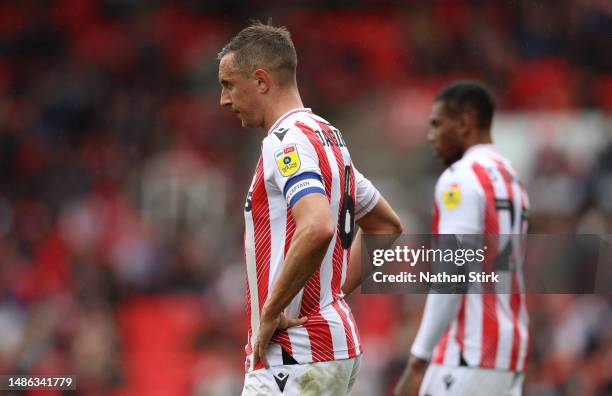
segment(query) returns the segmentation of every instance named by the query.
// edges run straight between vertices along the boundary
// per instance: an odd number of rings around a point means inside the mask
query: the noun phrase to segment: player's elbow
[[[389,223],[389,227],[392,229],[392,233],[395,234],[399,234],[403,233],[404,229],[400,219],[396,214],[391,220]]]
[[[363,219],[365,220],[358,222],[364,233],[369,234],[400,234],[403,232],[404,228],[399,217],[393,212],[383,217]]]
[[[382,196],[379,201],[372,210],[356,222],[365,234],[401,234],[403,231],[403,227],[400,218],[386,201]]]
[[[305,232],[312,244],[316,246],[327,246],[331,241],[335,232],[335,226],[331,218],[320,218],[318,219],[313,219],[307,226]]]

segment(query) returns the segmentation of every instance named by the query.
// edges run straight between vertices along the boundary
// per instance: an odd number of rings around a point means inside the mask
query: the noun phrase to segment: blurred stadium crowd
[[[72,0],[44,1],[0,1],[0,373],[76,374],[80,395],[232,395],[241,390],[245,334],[242,207],[262,136],[261,131],[242,130],[233,115],[219,108],[216,52],[253,16],[289,26],[299,55],[298,79],[305,103],[340,127],[361,168],[400,211],[408,232],[428,233],[432,188],[440,169],[423,140],[432,97],[443,84],[457,78],[480,78],[492,87],[503,113],[589,114],[596,117],[599,140],[591,155],[577,156],[550,143],[583,133],[580,127],[550,131],[546,123],[518,149],[537,158],[522,171],[533,199],[532,230],[539,233],[612,232],[612,3],[606,0],[518,1],[308,1],[292,7],[280,1],[186,1]],[[526,390],[528,396],[612,395],[612,306],[609,296],[529,296],[532,312],[532,346]],[[365,344],[365,359],[355,395],[387,395],[402,367],[419,322],[423,296],[356,296],[350,300]]]

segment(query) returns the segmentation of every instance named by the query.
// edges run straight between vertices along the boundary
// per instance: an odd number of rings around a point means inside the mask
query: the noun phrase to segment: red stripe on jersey
[[[255,256],[259,305],[259,311],[260,313],[266,300],[268,292],[269,277],[271,250],[271,242],[270,219],[268,200],[263,173],[263,162],[260,156],[257,167],[255,180],[252,193],[252,213],[254,233]]]
[[[248,356],[250,355],[252,351],[251,338],[252,334],[251,317],[251,304],[250,291],[248,279],[247,275],[246,282],[246,317],[248,318],[247,322],[248,328],[248,335],[247,344],[245,350],[247,357],[246,367],[247,372],[250,364],[248,360]],[[244,252],[245,264],[246,262],[246,227],[243,234],[244,248]]]
[[[493,185],[490,176],[484,167],[477,163],[473,163],[472,168],[476,175],[485,193],[485,209],[484,232],[485,235],[499,235],[499,226],[498,215],[495,202],[495,194]]]
[[[439,212],[439,208],[434,197],[434,202],[432,220],[432,233],[435,235],[439,234],[439,219],[440,217]]]
[[[342,247],[340,232],[339,220],[336,229],[336,239],[333,252],[332,261],[333,268],[331,285],[334,301],[340,293],[341,289],[341,278],[344,255],[344,251]],[[344,161],[339,147],[332,145],[331,148],[336,161],[339,178],[340,194],[338,212],[338,221],[342,215],[341,210],[345,192],[344,189],[345,180],[344,169]],[[315,120],[327,138],[331,141],[335,140],[333,133],[328,125]]]
[[[443,364],[444,362],[444,358],[446,351],[450,330],[450,325],[449,325],[446,330],[443,336],[440,340],[436,348],[435,353],[432,359],[432,363],[437,364]]]
[[[334,308],[341,318],[345,332],[346,341],[349,354],[349,358],[355,357],[355,346],[346,314],[337,306],[336,302],[341,294],[341,284],[342,270],[344,263],[344,256],[345,252],[342,246],[342,242],[340,232],[340,220],[342,205],[344,201],[345,189],[344,190],[345,181],[344,162],[340,148],[332,144],[331,148],[336,161],[339,178],[339,184],[340,192],[338,212],[338,221],[336,229],[336,239],[333,252],[332,261],[333,270],[331,288],[334,301]],[[328,125],[313,119],[319,126],[321,130],[330,141],[335,141],[335,137],[333,132]]]
[[[360,336],[359,332],[356,326],[355,327],[356,322],[352,314],[352,312],[348,305],[344,299],[340,299],[339,302],[349,313],[349,314],[348,318],[351,323],[353,323],[355,329],[355,333],[357,338],[357,342],[359,346],[359,353],[363,352],[362,347]]]
[[[497,303],[495,294],[483,293],[482,298],[483,302],[482,345],[480,367],[485,368],[494,368],[496,360],[498,344],[499,330],[499,324],[497,316]],[[488,173],[484,167],[478,163],[474,163],[472,167],[485,194],[485,202],[484,235],[499,235],[499,221],[495,201],[495,194],[492,182]],[[485,255],[485,263],[491,263],[496,256],[497,249],[488,249]]]
[[[527,364],[528,360],[531,349],[530,346],[530,330],[528,327],[525,342],[526,348],[526,352],[522,363],[521,370],[525,371]],[[527,209],[527,195],[524,186],[520,183],[519,183],[521,194],[521,203],[523,208]],[[521,304],[524,309],[527,310],[526,297],[524,294],[521,294]],[[521,232],[525,234],[529,229],[526,223],[523,229],[523,225],[522,214],[521,217]],[[521,252],[525,252],[525,239],[521,238]]]
[[[354,168],[351,162],[350,175],[351,175],[350,180],[351,180],[350,185],[350,194],[351,198],[355,203],[356,199],[356,189]],[[354,325],[356,322],[351,311],[344,299],[342,299],[341,302],[349,313],[349,319]],[[357,338],[357,342],[360,347],[360,353],[362,348],[361,345],[360,335],[358,330],[355,325],[355,331]],[[348,264],[350,263],[350,259],[351,249],[347,249],[347,272],[348,270]]]
[[[464,349],[465,325],[466,303],[466,297],[464,294],[461,298],[459,309],[457,313],[457,329],[455,338],[458,344],[460,353],[462,357]]]
[[[246,348],[246,354],[249,355],[252,351],[251,338],[252,334],[251,321],[251,307],[250,290],[249,285],[247,279],[246,286],[246,312],[248,320],[248,340]]]
[[[248,372],[251,363],[249,356],[251,355],[252,351],[251,339],[252,335],[251,318],[251,308],[250,291],[248,283],[248,279],[247,278],[246,287],[246,312],[248,320],[247,319],[248,327],[248,335],[247,344],[245,348],[245,353],[247,357],[245,361],[245,372]]]
[[[287,207],[286,212],[286,233],[284,249],[284,257],[286,257],[288,251],[295,231],[295,221],[292,215],[291,208]],[[273,336],[272,341],[280,344],[281,346],[287,353],[292,354],[293,352],[289,336],[287,331],[288,330],[284,329],[279,331]]]
[[[285,350],[285,352],[291,354],[293,353],[290,340],[288,333],[286,329],[284,329],[276,332],[271,339],[271,342],[280,344],[281,348]]]
[[[287,207],[286,212],[286,235],[284,249],[284,256],[286,256],[292,241],[293,235],[295,231],[295,221],[293,217],[292,212],[290,207]]]
[[[309,317],[305,325],[307,330],[311,347],[312,358],[313,362],[334,360],[334,354],[331,333],[329,325],[326,319],[318,311]]]
[[[330,327],[326,319],[321,316],[320,311],[320,268],[318,268],[308,281],[304,287],[300,312],[300,316],[308,316],[309,318],[305,326],[308,332],[311,345],[311,350],[313,361],[333,360],[333,347]],[[319,166],[328,199],[331,197],[331,189],[332,177],[330,165],[325,152],[316,133],[306,124],[299,122],[294,123],[306,136],[316,151],[319,161]]]
[[[443,336],[438,343],[436,347],[432,362],[436,364],[443,364],[447,346],[450,329],[450,324]],[[439,225],[440,219],[439,208],[436,201],[436,197],[434,197],[434,201],[432,219],[432,234],[436,235],[439,234]]]
[[[332,305],[335,310],[340,317],[342,321],[345,333],[347,344],[347,350],[350,359],[356,356],[355,346],[347,316],[343,309],[339,305],[339,300],[335,300]]]
[[[519,350],[520,343],[519,320],[520,309],[521,303],[521,297],[519,293],[515,292],[510,295],[510,305],[512,314],[513,328],[513,333],[511,354],[509,370],[516,371],[517,367]],[[512,275],[512,290],[518,290],[518,284],[516,271],[514,271]]]
[[[512,288],[513,292],[510,297],[510,306],[512,314],[513,330],[510,364],[509,369],[513,371],[517,370],[517,365],[520,343],[519,320],[521,301],[521,295],[517,292],[518,288],[518,275],[516,271],[512,271]],[[514,194],[512,186],[512,177],[509,172],[501,161],[495,160],[497,167],[503,178],[508,198],[511,204],[514,205]],[[510,211],[510,216],[514,216],[514,212]],[[515,217],[511,219],[511,224],[515,221]],[[520,220],[518,226],[520,229]],[[515,233],[513,229],[511,233]]]
[[[314,148],[316,152],[317,156],[319,160],[319,165],[324,184],[327,197],[330,199],[331,195],[331,183],[332,179],[331,170],[327,156],[319,138],[313,129],[307,125],[298,121],[294,124],[305,134]]]

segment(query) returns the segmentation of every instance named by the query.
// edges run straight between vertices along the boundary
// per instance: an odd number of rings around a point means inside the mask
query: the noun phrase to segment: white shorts
[[[261,369],[250,372],[245,375],[245,382],[242,396],[266,396],[271,395],[294,396],[346,396],[352,388],[359,370],[361,357],[357,357],[350,359],[302,364],[274,366],[267,369]]]
[[[522,386],[524,377],[523,373],[510,371],[464,367],[453,367],[431,364],[428,368],[425,375],[418,396],[489,396],[493,395],[498,396],[522,396]]]

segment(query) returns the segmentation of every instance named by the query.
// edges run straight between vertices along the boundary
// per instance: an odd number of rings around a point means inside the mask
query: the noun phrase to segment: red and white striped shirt
[[[350,309],[344,300],[341,287],[345,279],[355,221],[372,209],[378,201],[380,195],[370,182],[355,169],[341,133],[326,121],[307,109],[295,109],[280,117],[270,129],[262,144],[262,152],[249,191],[245,208],[245,253],[247,273],[247,313],[249,321],[245,368],[247,372],[264,366],[260,362],[254,367],[252,347],[259,327],[260,313],[268,294],[282,270],[285,256],[292,242],[295,225],[291,209],[299,199],[308,194],[319,193],[327,196],[337,227],[321,265],[283,312],[286,316],[292,318],[308,316],[307,324],[276,332],[268,349],[268,361],[271,366],[345,359],[361,354],[359,335]]]
[[[422,322],[411,352],[418,357],[431,359],[431,363],[452,366],[464,365],[473,367],[521,371],[525,369],[529,341],[528,318],[521,270],[503,274],[511,278],[505,280],[512,283],[512,294],[473,294],[457,295],[431,294],[428,297]],[[492,145],[476,145],[467,150],[463,157],[444,172],[439,179],[435,189],[433,234],[453,234],[510,235],[525,234],[527,230],[528,197],[509,161],[501,156]],[[500,237],[499,249],[488,253],[497,254],[503,248],[501,244],[508,243],[513,239]],[[520,247],[510,245],[510,249],[520,258]],[[489,256],[485,261],[491,262]]]

